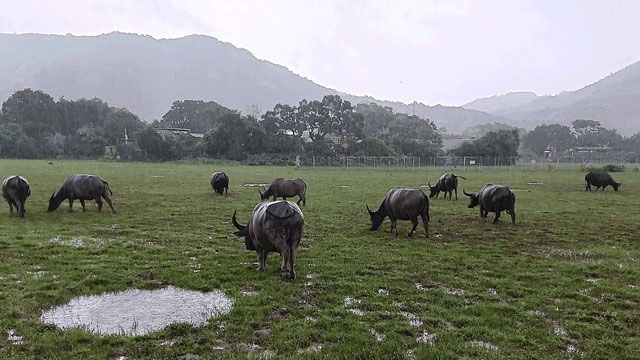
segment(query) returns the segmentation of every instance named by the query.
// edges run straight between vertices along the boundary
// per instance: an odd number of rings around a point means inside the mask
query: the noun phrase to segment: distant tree
[[[384,107],[374,103],[366,104],[356,104],[355,111],[363,116],[363,135],[366,137],[373,137],[383,129],[388,127],[393,122],[395,118],[393,110],[391,107]]]
[[[58,106],[52,97],[39,90],[24,89],[16,92],[5,101],[2,106],[2,116],[0,120],[6,124],[18,124],[28,137],[40,139],[44,137],[53,135],[53,133],[60,130],[62,124]]]
[[[437,128],[433,122],[413,115],[401,114],[396,114],[395,119],[390,125],[378,134],[378,138],[382,140],[394,148],[396,153],[412,156],[434,156],[438,154],[442,146],[442,137],[437,133]]]
[[[19,125],[9,123],[11,124],[0,124],[0,158],[18,158],[31,159],[40,157],[39,149],[32,139],[27,136]]]
[[[138,145],[143,152],[148,160],[159,161],[164,161],[176,159],[176,154],[173,153],[172,148],[153,128],[148,128],[141,131],[137,134]]]
[[[262,117],[262,125],[267,133],[272,134],[284,134],[291,135],[295,137],[301,137],[306,129],[306,123],[302,119],[297,108],[289,106],[290,105],[277,104],[274,109],[265,113]]]
[[[550,125],[539,125],[534,130],[530,131],[523,136],[522,141],[524,146],[537,154],[542,155],[545,150],[551,150],[559,152],[565,151],[576,145],[576,139],[571,130],[568,126],[557,124],[552,124]]]
[[[254,154],[263,152],[266,133],[260,123],[254,118],[250,116],[242,116],[236,113],[231,113],[222,116],[219,120],[219,126],[214,130],[207,132],[203,140],[203,149],[206,155],[215,158],[225,158],[235,160],[242,160],[249,154]]]
[[[517,130],[501,130],[496,132],[489,132],[482,137],[471,142],[466,142],[456,149],[452,151],[455,155],[460,156],[500,157],[504,159],[511,157],[518,156],[518,150],[520,143],[519,134]]]
[[[578,146],[587,147],[594,147],[609,146],[615,149],[619,149],[622,145],[623,137],[618,133],[616,129],[607,129],[601,126],[600,122],[591,120],[576,120],[572,122]]]
[[[218,124],[218,119],[227,114],[236,112],[222,106],[212,101],[208,102],[200,100],[184,100],[174,102],[170,110],[164,115],[159,123],[160,126],[187,128],[194,132],[205,132],[217,128]]]
[[[394,155],[393,150],[382,141],[378,139],[374,138],[366,138],[350,147],[351,155],[360,156],[389,156]]]
[[[513,130],[518,128],[504,123],[494,122],[492,123],[488,123],[476,125],[468,128],[464,130],[465,131],[461,134],[465,137],[481,137],[490,132],[495,132],[501,130]]]

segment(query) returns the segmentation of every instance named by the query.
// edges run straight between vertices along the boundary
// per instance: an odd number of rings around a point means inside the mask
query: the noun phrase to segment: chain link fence
[[[639,167],[639,158],[634,155],[606,155],[590,154],[583,156],[551,159],[543,157],[529,156],[511,157],[418,157],[404,156],[400,157],[386,156],[336,156],[332,157],[316,156],[297,156],[294,162],[297,167],[304,169],[331,169],[335,168],[350,169],[364,168],[369,169],[398,169],[413,170],[425,168],[474,170],[478,171],[489,170],[506,170],[517,169],[540,170],[563,169],[578,169],[590,167],[601,167],[608,164],[621,165],[631,169]]]

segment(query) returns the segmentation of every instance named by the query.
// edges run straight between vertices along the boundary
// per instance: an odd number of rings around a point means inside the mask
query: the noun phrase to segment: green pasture
[[[509,170],[455,171],[469,179],[460,181],[461,187],[475,192],[487,182],[509,185],[516,194],[517,225],[513,226],[505,213],[498,224],[484,223],[460,190],[459,200],[432,199],[430,237],[426,240],[421,224],[412,238],[406,238],[411,222],[399,222],[400,237],[390,234],[388,219],[377,232],[370,232],[365,203],[376,208],[390,187],[418,187],[437,180],[442,170],[306,169],[222,165],[117,163],[88,161],[44,161],[0,160],[0,177],[16,174],[26,176],[33,192],[26,205],[26,219],[10,216],[7,203],[0,204],[0,358],[17,359],[173,359],[191,354],[203,358],[282,358],[373,359],[428,358],[447,359],[504,358],[539,359],[543,358],[624,359],[638,358],[640,349],[640,172],[613,173],[616,180],[624,180],[620,191],[584,192],[584,173],[574,170],[537,171]],[[78,296],[121,291],[132,288],[151,289],[170,285],[199,291],[222,290],[236,301],[231,312],[197,328],[180,323],[155,333],[137,337],[95,335],[80,329],[63,331],[39,321],[42,311]],[[256,253],[244,250],[243,241],[232,235],[231,215],[237,208],[239,221],[245,223],[259,198],[257,188],[242,186],[246,183],[266,183],[277,177],[302,177],[307,183],[306,225],[296,264],[298,278],[290,284],[279,279],[279,255],[271,254],[265,273],[256,272]],[[107,209],[99,214],[95,202],[89,202],[85,214],[77,201],[71,214],[65,201],[54,213],[46,213],[49,196],[73,173],[97,174],[110,183],[117,215]],[[215,196],[208,182],[211,172],[225,171],[231,180],[228,196]],[[21,343],[12,340],[7,331],[23,338]],[[69,245],[80,240],[84,246]]]

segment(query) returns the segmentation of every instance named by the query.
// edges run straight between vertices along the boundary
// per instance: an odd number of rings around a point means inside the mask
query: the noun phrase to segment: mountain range
[[[301,99],[321,99],[324,95],[337,94],[353,103],[375,103],[393,108],[397,112],[411,113],[432,120],[441,128],[446,128],[449,133],[460,133],[466,128],[481,124],[497,122],[529,128],[544,122],[569,122],[577,118],[586,118],[600,121],[605,125],[618,128],[626,134],[640,129],[640,64],[636,63],[602,80],[577,91],[561,93],[555,96],[538,96],[530,92],[514,93],[477,100],[459,107],[387,101],[344,93],[318,84],[292,72],[285,67],[258,59],[248,51],[209,36],[193,35],[175,39],[156,39],[150,36],[115,32],[96,36],[25,34],[0,34],[0,101],[8,98],[13,92],[25,88],[39,89],[57,98],[63,96],[70,99],[98,97],[113,106],[126,108],[148,122],[161,118],[176,100],[197,100],[214,101],[226,107],[244,112],[257,110],[263,112],[273,108],[276,103],[297,104]]]

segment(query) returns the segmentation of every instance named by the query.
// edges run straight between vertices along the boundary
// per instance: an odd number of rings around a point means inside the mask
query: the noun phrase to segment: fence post
[[[349,168],[349,158],[350,157],[346,156],[346,170],[350,169]]]
[[[412,156],[412,171],[415,171],[415,158],[416,157]],[[637,157],[636,159],[636,164],[637,162]]]
[[[316,163],[315,154],[313,157],[313,168],[315,171],[316,167]]]

